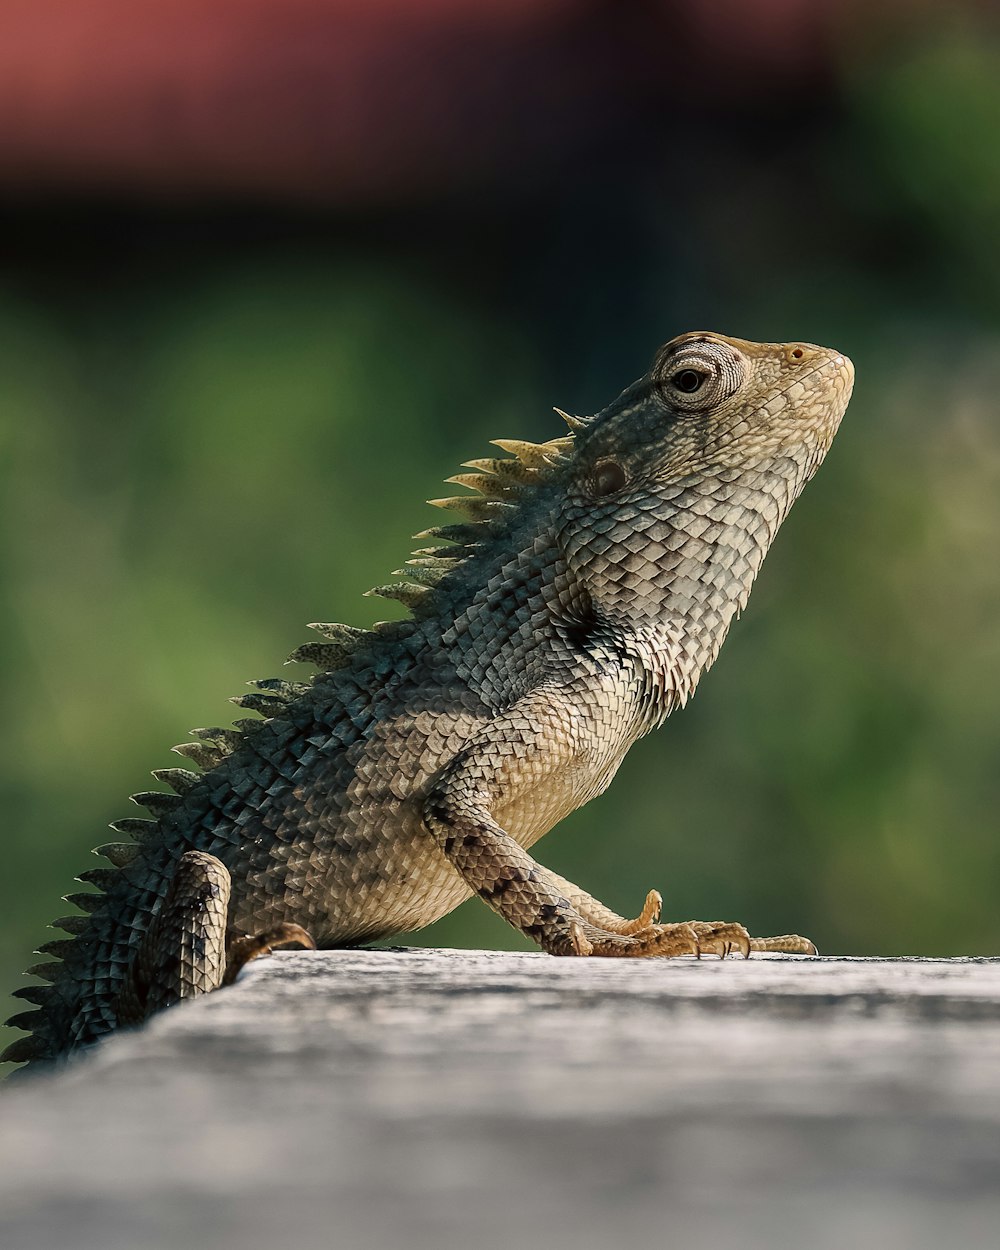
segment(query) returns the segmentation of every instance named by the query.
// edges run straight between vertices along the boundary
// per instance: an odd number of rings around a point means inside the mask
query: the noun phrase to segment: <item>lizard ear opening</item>
[[[597,462],[588,478],[589,493],[595,497],[604,497],[618,492],[626,486],[627,478],[624,468],[616,461],[612,459],[604,459]]]

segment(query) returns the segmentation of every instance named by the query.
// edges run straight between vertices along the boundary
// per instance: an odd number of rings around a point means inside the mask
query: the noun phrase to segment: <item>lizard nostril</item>
[[[802,358],[804,354],[802,348],[794,348],[791,353],[792,358],[797,360]]]

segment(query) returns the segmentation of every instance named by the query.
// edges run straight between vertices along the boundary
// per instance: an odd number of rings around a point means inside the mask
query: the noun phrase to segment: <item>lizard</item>
[[[64,896],[80,911],[53,923],[70,935],[38,947],[53,960],[27,970],[42,981],[15,992],[35,1007],[7,1022],[28,1032],[6,1049],[3,1059],[28,1063],[60,1059],[164,1007],[229,983],[246,961],[281,945],[345,947],[423,928],[474,894],[546,952],[559,956],[642,957],[769,951],[816,954],[815,945],[798,935],[754,939],[738,922],[660,922],[661,896],[652,889],[638,915],[628,920],[534,860],[529,849],[557,822],[607,788],[630,746],[688,700],[743,607],[778,528],[831,445],[853,390],[854,365],[841,353],[806,343],[759,344],[704,331],[675,337],[657,352],[649,371],[589,418],[559,412],[570,432],[542,443],[497,439],[500,455],[467,461],[448,482],[466,493],[429,501],[460,516],[414,536],[423,542],[393,581],[366,593],[403,602],[410,615],[363,630],[340,624],[315,624],[322,640],[301,645],[289,658],[316,669],[308,681],[261,680],[232,701],[252,714],[231,726],[193,730],[195,740],[173,748],[196,767],[157,769],[152,775],[169,789],[132,795],[149,817],[118,820],[110,827],[128,839],[96,848],[109,863],[77,878],[97,889]]]

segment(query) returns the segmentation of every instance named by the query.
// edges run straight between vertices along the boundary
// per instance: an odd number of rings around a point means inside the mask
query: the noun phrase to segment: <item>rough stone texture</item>
[[[0,1244],[7,1250],[138,1250],[201,1246],[216,1250],[333,1247],[580,1247],[658,1243],[703,1248],[990,1247],[1000,1245],[1000,960],[717,959],[634,962],[553,959],[542,954],[385,950],[283,954],[251,966],[236,986],[166,1012],[141,1032],[119,1035],[63,1073],[8,1086],[0,1101]]]

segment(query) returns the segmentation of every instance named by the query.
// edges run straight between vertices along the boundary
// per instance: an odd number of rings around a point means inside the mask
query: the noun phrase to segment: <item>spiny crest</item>
[[[392,577],[401,579],[373,587],[365,595],[401,602],[417,621],[433,610],[438,585],[472,556],[495,531],[495,524],[515,512],[524,495],[548,480],[568,460],[574,445],[573,434],[541,443],[509,439],[494,440],[494,444],[507,454],[505,458],[479,458],[462,464],[467,471],[446,479],[471,493],[430,500],[431,505],[462,513],[465,522],[433,527],[420,532],[415,538],[438,540],[454,545],[417,548],[402,568],[393,571]],[[293,651],[286,662],[313,664],[323,675],[340,669],[377,637],[390,637],[407,630],[407,621],[380,622],[368,630],[337,623],[312,623],[322,640],[304,643]],[[195,740],[172,748],[206,771],[220,765],[263,721],[248,719],[235,722],[235,728],[210,727],[191,730]],[[311,684],[268,679],[249,683],[256,690],[231,699],[238,706],[269,720],[281,716],[290,702],[307,692]],[[174,769],[153,774],[176,790],[176,795],[160,795],[150,792],[134,797],[158,819],[177,803],[198,775]],[[585,428],[587,421],[556,410],[574,432]],[[140,838],[144,836],[127,822],[117,822],[116,829]]]
[[[417,621],[431,612],[436,604],[435,591],[443,580],[474,555],[495,531],[495,525],[514,513],[524,495],[549,479],[568,459],[575,441],[571,435],[538,444],[514,439],[495,439],[492,444],[509,454],[503,458],[481,458],[464,462],[461,468],[471,470],[448,477],[447,482],[464,488],[472,493],[428,500],[432,506],[457,512],[465,519],[460,523],[430,527],[413,536],[417,539],[439,540],[453,545],[416,548],[403,567],[393,571],[392,576],[401,580],[378,585],[366,592],[366,597],[378,597],[402,603]],[[378,622],[370,631],[339,624],[315,623],[309,627],[318,631],[326,641],[305,643],[290,654],[288,662],[310,663],[326,674],[340,668],[376,637],[399,631],[406,622]],[[557,411],[574,431],[586,428],[586,420]],[[269,714],[254,696],[245,696],[237,702]],[[201,744],[189,744],[201,754],[205,751]]]
[[[494,531],[494,523],[514,511],[525,494],[547,480],[566,462],[575,443],[572,435],[540,443],[508,439],[494,440],[494,445],[509,454],[504,458],[479,458],[462,464],[468,471],[451,476],[447,482],[466,488],[470,494],[430,500],[431,505],[463,513],[466,522],[428,528],[415,536],[419,539],[437,539],[454,545],[416,548],[403,568],[394,570],[392,576],[401,579],[371,588],[365,595],[399,601],[418,620],[434,608],[434,593],[440,582],[472,556]],[[370,631],[338,623],[312,623],[323,640],[304,643],[293,651],[286,662],[312,664],[323,674],[338,670],[375,638],[390,636],[406,629],[406,621],[378,622]],[[236,720],[233,727],[206,727],[191,730],[194,740],[177,745],[172,750],[206,771],[218,766],[265,722],[257,719]],[[133,796],[134,801],[149,810],[154,820],[124,819],[111,827],[140,842],[151,836],[160,818],[175,809],[199,775],[184,769],[162,769],[153,775],[171,787],[173,794],[148,791]],[[282,716],[288,704],[307,692],[312,684],[266,679],[249,683],[255,691],[232,698],[234,704],[267,720]],[[587,422],[560,412],[572,429],[580,430]],[[121,860],[124,853],[116,849],[113,853]]]
[[[416,549],[403,568],[394,570],[393,575],[403,580],[375,587],[366,594],[402,602],[417,620],[431,611],[435,604],[434,592],[441,582],[475,552],[494,531],[494,523],[501,522],[514,512],[525,494],[549,478],[566,459],[574,443],[571,436],[539,444],[516,440],[495,440],[494,444],[510,454],[508,458],[480,458],[464,462],[462,467],[472,471],[456,474],[446,479],[447,483],[462,487],[472,493],[428,500],[432,506],[457,512],[465,518],[465,524],[431,527],[414,536],[419,539],[439,539],[456,544],[451,547],[436,546]]]

